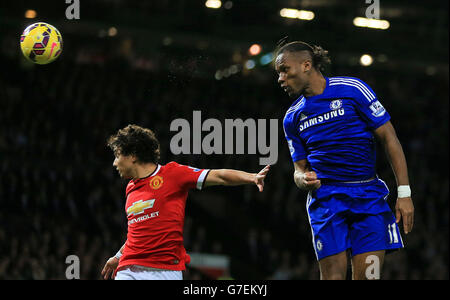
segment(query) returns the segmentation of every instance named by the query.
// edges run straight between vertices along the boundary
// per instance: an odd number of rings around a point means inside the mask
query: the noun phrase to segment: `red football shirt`
[[[127,240],[116,272],[125,266],[134,265],[171,270],[185,270],[185,265],[190,260],[184,248],[183,241],[183,232],[186,200],[190,189],[202,189],[204,181],[209,171],[205,169],[197,169],[173,162],[163,165],[158,165],[156,170],[152,174],[145,178],[130,180],[126,189],[126,202],[125,209],[128,221],[128,227]]]

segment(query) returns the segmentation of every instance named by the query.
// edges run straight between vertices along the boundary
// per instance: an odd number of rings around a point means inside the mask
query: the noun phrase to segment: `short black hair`
[[[311,57],[313,66],[316,70],[323,71],[326,66],[331,63],[331,59],[328,55],[328,51],[324,49],[320,46],[315,45],[311,45],[305,42],[299,41],[295,41],[287,43],[283,39],[278,45],[276,52],[276,57],[281,54],[285,52],[289,52],[294,53],[303,51],[307,51]]]
[[[153,131],[149,129],[138,126],[138,125],[131,124],[120,130],[117,133],[109,137],[107,141],[107,146],[113,151],[115,156],[122,155],[126,156],[133,155],[142,163],[151,163],[158,164],[160,157],[160,145]]]

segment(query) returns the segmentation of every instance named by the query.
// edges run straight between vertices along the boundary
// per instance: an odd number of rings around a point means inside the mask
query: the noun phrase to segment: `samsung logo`
[[[334,118],[339,116],[343,116],[345,112],[343,107],[339,109],[335,110],[325,113],[325,114],[314,117],[301,123],[299,127],[300,132],[309,127],[323,122]]]

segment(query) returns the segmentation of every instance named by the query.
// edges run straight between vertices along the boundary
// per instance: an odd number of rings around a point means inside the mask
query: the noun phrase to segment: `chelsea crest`
[[[338,100],[334,100],[330,102],[330,109],[335,110],[336,110],[342,107],[342,100],[340,99],[336,99]]]

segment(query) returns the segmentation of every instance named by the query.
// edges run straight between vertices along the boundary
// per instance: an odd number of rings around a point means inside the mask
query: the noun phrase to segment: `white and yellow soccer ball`
[[[21,50],[26,58],[36,64],[46,64],[50,63],[60,56],[63,44],[62,37],[59,31],[52,25],[43,22],[39,22],[30,25],[24,30],[21,36],[20,41]]]

